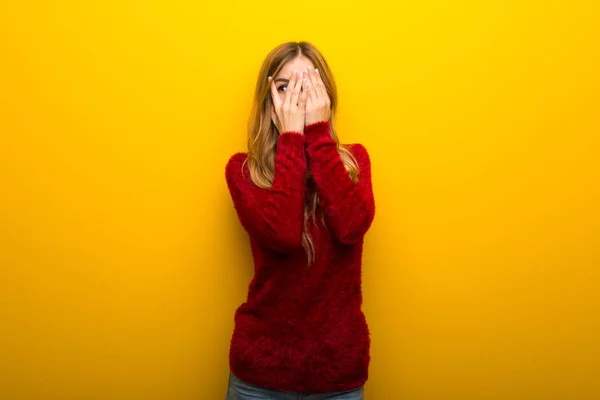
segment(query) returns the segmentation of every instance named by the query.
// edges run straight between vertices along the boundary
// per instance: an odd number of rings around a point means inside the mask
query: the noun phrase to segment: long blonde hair
[[[268,75],[275,78],[285,63],[299,56],[308,57],[319,72],[331,101],[330,133],[337,144],[339,154],[351,179],[356,183],[358,179],[358,163],[350,151],[341,145],[334,129],[333,122],[337,104],[337,90],[330,68],[322,55],[315,46],[305,41],[299,42],[286,42],[273,49],[266,57],[259,72],[251,114],[248,123],[248,156],[247,160],[252,182],[261,188],[269,189],[273,183],[276,146],[279,133],[271,118],[272,99],[270,93],[270,84],[267,79]],[[306,251],[309,265],[315,261],[315,247],[307,225],[310,216],[315,221],[316,210],[320,206],[318,193],[315,189],[313,196],[305,201],[304,218],[304,228],[302,234],[302,245]],[[323,213],[321,219],[322,224],[326,227]],[[311,178],[307,167],[307,181]]]

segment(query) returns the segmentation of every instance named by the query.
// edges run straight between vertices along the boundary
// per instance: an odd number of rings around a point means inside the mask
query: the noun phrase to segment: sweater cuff
[[[286,151],[297,156],[304,156],[304,152],[305,136],[299,132],[286,132],[282,133],[278,136],[277,145],[278,151]]]
[[[304,131],[306,138],[306,142],[313,142],[320,137],[328,136],[331,137],[330,132],[330,125],[329,121],[326,120],[322,121],[318,121],[310,124],[304,127]]]
[[[305,126],[304,129],[305,134],[307,134],[318,130],[322,130],[327,127],[328,129],[329,125],[329,121],[327,120],[321,120],[323,121],[318,121]]]

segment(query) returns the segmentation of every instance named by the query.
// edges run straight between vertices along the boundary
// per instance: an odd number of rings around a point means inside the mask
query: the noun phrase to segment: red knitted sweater
[[[249,235],[254,264],[254,276],[249,286],[247,300],[236,310],[234,331],[231,340],[229,362],[231,371],[241,379],[257,386],[279,390],[312,393],[348,390],[361,386],[367,381],[370,356],[369,328],[362,310],[361,265],[363,238],[374,218],[375,210],[368,152],[360,143],[349,147],[359,164],[359,180],[356,184],[349,176],[339,155],[328,121],[322,121],[306,126],[303,135],[297,132],[285,132],[277,137],[273,182],[271,189],[262,189],[251,182],[246,153],[235,153],[226,165],[226,181],[240,222]],[[307,256],[302,244],[304,205],[313,190],[317,190],[320,200],[315,222],[310,218],[307,224],[315,245],[316,261],[307,268]],[[320,222],[324,212],[326,227]],[[311,176],[307,181],[307,167]]]

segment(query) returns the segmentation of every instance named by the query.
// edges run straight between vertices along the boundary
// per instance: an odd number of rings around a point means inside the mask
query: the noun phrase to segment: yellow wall
[[[224,166],[230,154],[244,149],[246,121],[259,64],[270,49],[285,40],[310,40],[323,50],[339,83],[340,101],[338,127],[343,142],[363,142],[371,153],[378,215],[365,242],[364,271],[365,310],[372,332],[372,360],[366,398],[371,399],[600,399],[600,225],[599,8],[594,1],[370,1],[360,6],[344,2],[233,2],[112,0],[108,1],[7,1],[0,2],[0,397],[4,400],[39,399],[224,399],[228,368],[227,356],[235,308],[244,300],[252,269],[247,238],[236,218],[224,180]]]

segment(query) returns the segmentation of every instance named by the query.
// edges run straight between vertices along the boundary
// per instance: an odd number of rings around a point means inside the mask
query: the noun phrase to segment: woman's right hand
[[[280,134],[286,132],[299,132],[303,134],[305,122],[305,110],[307,95],[307,87],[305,81],[304,73],[300,74],[294,70],[286,89],[285,95],[283,101],[280,97],[274,81],[270,76],[269,79],[271,86],[271,95],[273,105],[271,111],[271,117],[277,128]]]

